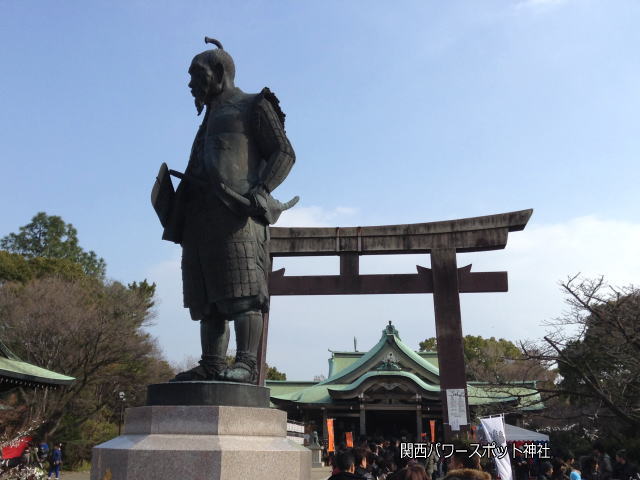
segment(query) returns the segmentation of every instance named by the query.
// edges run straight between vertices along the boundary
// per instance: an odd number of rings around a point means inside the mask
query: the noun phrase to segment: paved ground
[[[90,476],[89,472],[62,472],[61,479],[66,480],[89,480]],[[330,468],[312,468],[311,480],[323,480],[327,479],[330,475]]]

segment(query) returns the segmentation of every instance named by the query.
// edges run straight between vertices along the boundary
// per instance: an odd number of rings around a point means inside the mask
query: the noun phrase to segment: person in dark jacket
[[[598,473],[594,476],[597,476],[597,480],[608,480],[612,478],[613,470],[612,464],[611,460],[609,456],[606,452],[602,442],[596,441],[593,445],[593,450],[594,458],[597,463],[597,468],[594,470]]]
[[[335,457],[335,464],[338,471],[331,476],[328,480],[363,480],[365,478],[355,473],[355,458],[352,450],[345,450],[337,453]]]
[[[530,472],[530,468],[528,459],[523,456],[519,451],[513,459],[514,474],[515,480],[529,480]]]
[[[360,476],[367,480],[373,480],[373,476],[370,470],[368,460],[368,451],[364,448],[354,448],[353,451],[355,462],[355,473]]]
[[[623,449],[616,452],[615,463],[613,467],[613,479],[618,480],[629,480],[635,478],[638,472],[637,468],[633,464],[629,463],[627,455],[626,450]]]
[[[448,469],[447,471],[463,469],[473,469],[481,471],[480,457],[476,455],[468,455],[467,452],[469,452],[471,448],[467,442],[460,440],[454,440],[451,442],[454,446],[453,454],[447,459],[448,463],[447,465]]]
[[[552,478],[553,470],[553,466],[550,462],[546,461],[541,463],[540,468],[540,473],[538,477],[538,480],[551,480]]]
[[[60,470],[62,463],[62,459],[61,444],[57,444],[54,449],[51,453],[49,461],[50,461],[50,465],[48,475],[49,480],[55,471],[56,476],[56,480],[60,478]]]

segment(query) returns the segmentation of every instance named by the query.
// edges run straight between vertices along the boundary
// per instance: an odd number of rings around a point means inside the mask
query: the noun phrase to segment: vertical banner
[[[346,432],[345,435],[345,439],[347,448],[353,448],[353,433],[351,432]]]
[[[465,389],[447,389],[446,392],[448,416],[448,421],[452,431],[459,431],[461,425],[467,425],[467,419]]]
[[[506,447],[506,437],[503,417],[494,417],[490,418],[481,418],[480,420],[486,441],[489,443],[494,442],[496,446]],[[499,476],[501,480],[512,480],[512,474],[510,456],[508,455],[501,458],[497,457],[494,458]]]
[[[429,420],[430,429],[431,439],[431,443],[435,443],[436,441],[436,421],[434,420]]]
[[[334,430],[334,419],[330,418],[327,421],[328,443],[328,452],[335,452]]]

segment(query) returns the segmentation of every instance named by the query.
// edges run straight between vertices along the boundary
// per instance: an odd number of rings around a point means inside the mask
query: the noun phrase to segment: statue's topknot
[[[204,40],[206,44],[213,44],[219,48],[219,49],[224,50],[223,46],[222,46],[221,42],[215,39],[205,36]]]

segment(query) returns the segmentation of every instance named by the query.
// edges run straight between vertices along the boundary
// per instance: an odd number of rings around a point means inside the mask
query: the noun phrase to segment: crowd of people
[[[379,440],[373,441],[362,438],[355,447],[349,448],[342,445],[328,458],[333,470],[329,480],[500,480],[493,458],[469,455],[469,445],[464,442],[456,440],[450,443],[454,444],[453,452],[447,458],[438,456],[434,449],[427,458],[413,458],[402,455],[400,441]],[[512,477],[516,480],[640,480],[640,473],[635,464],[631,462],[625,450],[617,450],[613,462],[600,442],[594,442],[591,454],[577,457],[571,452],[550,454],[548,458],[536,458],[520,456],[511,457]]]
[[[346,448],[342,444],[329,460],[333,470],[329,480],[434,480],[442,478],[448,480],[491,480],[492,476],[483,470],[477,457],[470,457],[454,452],[449,458],[439,457],[435,451],[425,458],[413,458],[403,455],[401,451],[401,442],[397,440],[383,440],[369,441],[362,439],[355,448]],[[456,445],[456,449],[463,450],[464,444]],[[454,478],[453,474],[459,475]]]
[[[572,452],[558,453],[546,461],[540,462],[536,469],[532,469],[531,459],[525,459],[521,457],[516,457],[513,462],[514,480],[529,480],[533,474],[540,480],[640,480],[640,472],[635,464],[631,462],[625,449],[617,450],[614,462],[601,442],[597,441],[592,446],[592,450],[590,454],[577,457]]]
[[[17,470],[36,469],[49,473],[47,478],[51,479],[55,475],[56,480],[60,478],[60,472],[62,464],[62,444],[57,442],[52,449],[46,442],[39,443],[32,441],[28,441],[21,450],[19,455],[11,455],[10,458],[2,458],[0,461],[0,473],[10,470]]]

